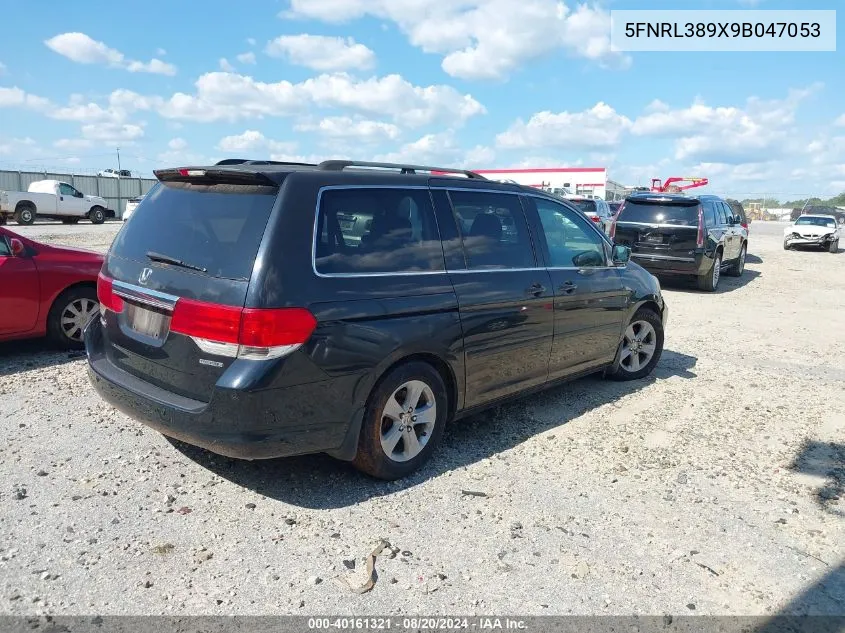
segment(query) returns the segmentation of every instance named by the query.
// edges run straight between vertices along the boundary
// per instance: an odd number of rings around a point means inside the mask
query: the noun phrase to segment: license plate
[[[648,243],[662,243],[663,240],[661,235],[650,234],[645,236],[645,240],[644,241]]]
[[[148,309],[127,302],[127,321],[131,329],[140,334],[157,339],[161,339],[165,337],[169,328],[170,316],[158,311]]]

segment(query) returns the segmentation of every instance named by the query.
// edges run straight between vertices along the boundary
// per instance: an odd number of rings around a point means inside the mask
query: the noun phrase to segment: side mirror
[[[18,257],[22,256],[25,252],[25,247],[23,243],[20,239],[15,238],[11,238],[10,241],[11,252],[13,257]]]
[[[76,191],[74,195],[75,197],[79,198],[83,198],[84,196],[85,195],[78,191]]]
[[[615,265],[626,265],[630,259],[631,251],[630,247],[623,245],[613,245],[612,260]]]

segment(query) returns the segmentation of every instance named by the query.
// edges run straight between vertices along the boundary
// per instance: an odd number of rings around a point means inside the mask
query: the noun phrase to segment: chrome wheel
[[[397,462],[406,462],[419,455],[431,438],[437,418],[436,402],[432,388],[422,380],[412,380],[404,383],[391,394],[384,407],[381,426],[381,446],[386,456]]]
[[[634,373],[646,366],[653,358],[657,348],[657,337],[654,327],[647,321],[642,320],[631,323],[625,331],[620,363],[620,367],[627,372]]]
[[[76,342],[82,341],[82,334],[83,330],[90,320],[99,314],[99,305],[97,302],[87,298],[79,298],[70,302],[63,310],[60,317],[60,325],[62,333],[69,339]]]

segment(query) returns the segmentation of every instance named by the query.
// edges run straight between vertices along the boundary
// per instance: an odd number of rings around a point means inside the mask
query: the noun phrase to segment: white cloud
[[[545,147],[601,148],[617,146],[626,131],[630,129],[632,122],[625,116],[618,113],[609,105],[599,101],[592,109],[574,113],[566,112],[554,113],[545,111],[534,114],[527,123],[520,119],[511,125],[509,129],[497,136],[496,143],[498,147],[510,149],[540,148]]]
[[[161,48],[157,48],[156,51],[156,55],[162,57],[167,55],[167,51],[165,49]]]
[[[506,77],[528,61],[562,50],[604,65],[627,66],[631,59],[610,50],[610,16],[606,11],[583,3],[573,8],[558,0],[463,0],[449,4],[434,0],[291,0],[291,9],[282,16],[316,19],[332,23],[341,23],[367,15],[395,22],[413,44],[425,52],[443,55],[442,70],[453,76],[468,79],[500,79]]]
[[[673,109],[659,101],[653,102],[644,114],[633,122],[632,133],[637,136],[662,137],[675,139],[675,159],[714,163],[753,163],[768,160],[774,155],[789,152],[789,140],[794,134],[795,114],[801,102],[821,88],[820,84],[792,91],[782,100],[763,100],[753,97],[747,100],[745,106],[709,106],[700,98],[687,108]]]
[[[141,126],[133,124],[110,123],[84,124],[80,130],[84,138],[95,141],[112,142],[123,142],[136,140],[144,135],[144,131]]]
[[[414,141],[402,145],[395,151],[377,155],[374,160],[378,161],[468,169],[473,168],[483,168],[485,164],[489,164],[494,160],[495,156],[492,149],[481,146],[477,146],[467,150],[458,143],[452,130],[448,130],[440,133],[427,134]]]
[[[168,149],[175,151],[179,151],[183,150],[187,147],[188,143],[182,138],[177,137],[172,139],[168,143]]]
[[[94,144],[92,140],[88,139],[59,139],[52,144],[55,148],[64,150],[75,151],[91,148]]]
[[[251,37],[246,39],[247,43],[251,46],[255,46],[257,43],[256,39]]]
[[[23,107],[31,110],[43,112],[47,111],[53,107],[49,100],[26,92],[17,87],[6,88],[0,86],[0,107]]]
[[[83,64],[94,64],[126,69],[132,72],[141,72],[157,74],[172,75],[176,74],[176,69],[173,65],[154,59],[146,63],[126,59],[123,53],[108,46],[103,41],[97,41],[82,32],[69,32],[57,35],[45,41],[45,45],[55,52],[75,62]]]
[[[237,55],[236,58],[240,63],[253,65],[256,64],[256,58],[255,53],[250,51]]]
[[[174,76],[177,71],[176,67],[173,65],[154,58],[150,61],[146,63],[135,61],[129,62],[126,68],[131,72],[140,72],[165,75],[170,76]]]
[[[235,67],[225,58],[220,58],[219,63],[219,68],[224,72],[236,72]]]
[[[223,137],[218,144],[217,148],[222,151],[227,152],[245,152],[256,151],[281,152],[294,152],[298,149],[296,143],[290,142],[282,142],[268,139],[260,132],[256,130],[247,130],[241,134]]]
[[[265,83],[248,76],[233,73],[213,72],[202,75],[197,81],[195,94],[176,93],[159,107],[159,112],[166,118],[209,122],[223,120],[232,121],[270,116],[288,116],[324,108],[346,109],[366,114],[388,116],[407,126],[422,126],[438,120],[448,120],[453,123],[460,123],[471,117],[485,112],[484,107],[469,95],[462,95],[452,87],[443,85],[415,86],[397,74],[360,81],[346,74],[324,74],[296,84],[284,80],[276,83]]]
[[[835,120],[834,125],[839,126],[845,126],[845,113],[841,115]]]
[[[306,34],[281,36],[267,43],[265,51],[269,56],[284,58],[291,63],[319,71],[328,71],[373,68],[376,60],[375,53],[365,45],[358,43],[352,38],[331,37]]]
[[[328,117],[318,121],[308,122],[302,122],[294,126],[296,131],[315,132],[329,139],[338,140],[352,140],[364,143],[374,143],[395,140],[400,136],[401,130],[397,125],[383,122],[341,116],[339,117]]]

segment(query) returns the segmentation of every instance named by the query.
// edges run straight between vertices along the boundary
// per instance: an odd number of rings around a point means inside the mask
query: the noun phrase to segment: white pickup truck
[[[107,204],[103,197],[84,195],[68,183],[52,180],[41,180],[30,184],[27,192],[0,191],[0,224],[6,223],[9,219],[13,219],[20,225],[31,225],[37,217],[52,219],[58,219],[67,224],[74,224],[83,218],[88,218],[94,225],[103,223],[107,215]]]

